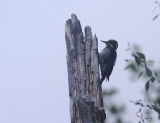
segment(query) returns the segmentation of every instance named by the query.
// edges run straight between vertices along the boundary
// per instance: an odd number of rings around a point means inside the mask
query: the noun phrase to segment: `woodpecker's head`
[[[101,39],[101,41],[106,44],[106,46],[110,47],[112,49],[116,50],[118,47],[118,42],[116,40],[112,39],[111,39],[107,41],[102,41]]]

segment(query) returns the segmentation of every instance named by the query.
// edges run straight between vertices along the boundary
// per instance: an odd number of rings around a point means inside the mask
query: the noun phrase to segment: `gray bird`
[[[99,56],[99,60],[101,72],[101,81],[100,79],[101,85],[102,83],[106,77],[106,82],[108,78],[108,82],[109,80],[109,78],[111,74],[116,61],[117,56],[117,52],[116,51],[118,47],[118,42],[115,40],[112,39],[107,41],[102,41],[101,39],[101,41],[106,44],[106,47],[100,52]]]

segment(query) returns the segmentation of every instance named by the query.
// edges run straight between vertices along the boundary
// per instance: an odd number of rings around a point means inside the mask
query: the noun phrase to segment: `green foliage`
[[[112,105],[110,109],[110,111],[112,114],[116,114],[118,111],[117,107],[114,105]]]
[[[152,71],[150,69],[146,68],[146,73],[148,77],[151,77],[152,75]]]
[[[125,71],[127,69],[129,69],[134,72],[137,72],[137,67],[135,63],[131,63],[129,64],[125,67]]]
[[[155,81],[155,77],[151,77],[150,81],[153,82]]]
[[[145,54],[141,52],[139,47],[136,44],[132,49],[128,43],[129,48],[125,51],[130,51],[131,53],[131,58],[133,59],[127,59],[125,60],[127,64],[126,65],[125,70],[129,71],[132,76],[133,74],[134,78],[136,77],[144,81],[144,88],[145,88],[143,92],[144,96],[143,98],[145,101],[146,102],[142,102],[142,100],[140,100],[135,102],[131,101],[136,105],[138,105],[140,106],[140,110],[136,113],[136,115],[139,119],[139,123],[152,123],[156,120],[152,117],[154,112],[158,114],[158,118],[160,119],[160,70],[153,70],[153,68],[154,62],[151,60],[147,60],[147,58]],[[105,103],[104,102],[104,107],[108,108],[107,109],[106,111],[107,117],[105,122],[108,123],[112,122],[113,123],[128,123],[124,121],[125,113],[125,109],[126,111],[125,105],[120,104],[120,102],[116,103],[114,103],[118,101],[113,101],[113,97],[118,93],[117,89],[109,89],[111,90],[107,90],[103,91],[104,101],[107,100],[107,104]],[[147,104],[144,103],[148,102],[147,103]]]
[[[136,53],[138,56],[140,60],[144,60],[145,62],[145,55],[144,54],[140,52],[136,52]]]
[[[156,5],[154,9],[154,11],[158,8],[160,12],[160,2],[159,2],[156,0],[155,1]],[[157,20],[160,15],[160,13],[156,14],[153,18],[153,22],[154,20],[155,22],[156,18]]]
[[[107,90],[103,91],[103,96],[113,96],[117,93],[117,89],[112,89],[108,91]]]
[[[144,55],[145,54],[139,51],[133,51],[135,50],[131,49],[130,44],[128,44],[129,48],[125,51],[130,51],[132,55],[132,57],[135,59],[131,60],[125,60],[127,63],[127,67],[126,65],[125,70],[129,70],[134,73],[137,74],[138,74],[138,79],[142,77],[143,76],[144,78],[148,78],[147,79],[145,86],[145,90],[148,91],[150,86],[149,87],[150,82],[149,84],[150,81],[153,82],[157,80],[156,77],[156,76],[157,74],[152,70],[149,67],[148,63],[152,61],[147,61],[146,58],[146,56]],[[156,74],[155,76],[153,73],[155,73]],[[135,48],[138,49],[140,48]],[[141,71],[143,72],[140,72]]]
[[[113,88],[111,89],[103,90],[103,93],[104,101],[107,100],[107,103],[104,103],[104,107],[106,108],[106,113],[107,117],[105,123],[112,123],[110,122],[117,123],[127,123],[124,119],[125,115],[125,111],[126,109],[124,103],[123,105],[121,104],[119,103],[121,102],[115,103],[116,101],[113,100],[113,97],[118,94],[117,92],[119,91],[115,88]]]
[[[149,89],[149,82],[151,81],[148,81],[145,86],[146,91],[150,90]]]
[[[140,73],[138,77],[139,78],[140,78],[144,71]]]
[[[132,75],[137,76],[138,79],[143,78],[143,79],[145,82],[144,87],[145,85],[144,98],[149,103],[145,105],[145,104],[140,101],[134,102],[132,102],[136,105],[142,106],[143,111],[145,107],[146,116],[148,116],[144,118],[143,115],[144,114],[140,111],[138,111],[142,113],[139,115],[135,115],[141,119],[139,122],[144,123],[146,122],[144,121],[149,119],[149,122],[146,123],[151,123],[155,120],[152,118],[151,118],[153,113],[150,113],[152,109],[152,112],[156,112],[158,115],[159,120],[160,118],[160,70],[154,70],[152,69],[154,64],[153,63],[155,62],[151,61],[153,60],[147,61],[146,55],[144,53],[140,52],[139,48],[131,48],[129,44],[128,46],[130,47],[125,51],[130,51],[133,59],[130,60],[130,59],[125,60],[127,64],[125,68],[125,70],[129,70]],[[154,97],[153,95],[154,93]]]

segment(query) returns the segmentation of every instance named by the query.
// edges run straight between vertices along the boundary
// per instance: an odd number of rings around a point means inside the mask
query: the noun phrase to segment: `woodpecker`
[[[106,81],[108,80],[109,83],[109,78],[111,74],[116,61],[117,56],[117,52],[116,51],[118,47],[118,42],[115,40],[112,39],[107,41],[102,41],[101,39],[101,41],[106,44],[106,47],[101,51],[99,55],[99,59],[101,74],[101,79],[100,81],[102,85],[102,83],[106,77]]]

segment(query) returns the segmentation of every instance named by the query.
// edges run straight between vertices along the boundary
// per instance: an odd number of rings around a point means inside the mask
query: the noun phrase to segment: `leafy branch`
[[[145,120],[152,119],[150,118],[144,118],[142,111],[142,108],[149,108],[147,109],[152,110],[158,113],[158,119],[160,119],[160,106],[156,104],[156,102],[153,103],[155,104],[148,105],[150,104],[145,104],[141,101],[143,100],[134,101],[130,100],[130,102],[134,103],[135,105],[139,105],[140,107],[139,111],[136,113],[136,116],[140,118],[142,122],[143,123],[145,123]],[[140,115],[139,116],[139,114],[140,114]]]
[[[156,0],[156,2],[155,0],[156,5],[153,11],[157,10],[158,8],[160,12],[160,9],[160,2]],[[159,17],[160,13],[159,11],[158,15],[157,13],[153,18],[153,22],[154,21]]]
[[[152,62],[154,61],[147,61],[145,56],[142,52],[136,51],[131,48],[129,42],[128,45],[128,49],[125,51],[129,51],[131,52],[131,56],[135,59],[131,60],[126,59],[125,61],[129,63],[128,64],[125,69],[129,69],[135,71],[136,74],[138,74],[138,78],[140,78],[142,76],[147,76],[147,81],[145,85],[145,90],[148,91],[150,86],[151,81],[153,84],[155,81],[160,82],[160,78],[158,74],[158,73],[153,70],[150,69],[148,65],[148,63]],[[143,70],[143,71],[140,70],[144,69]]]

